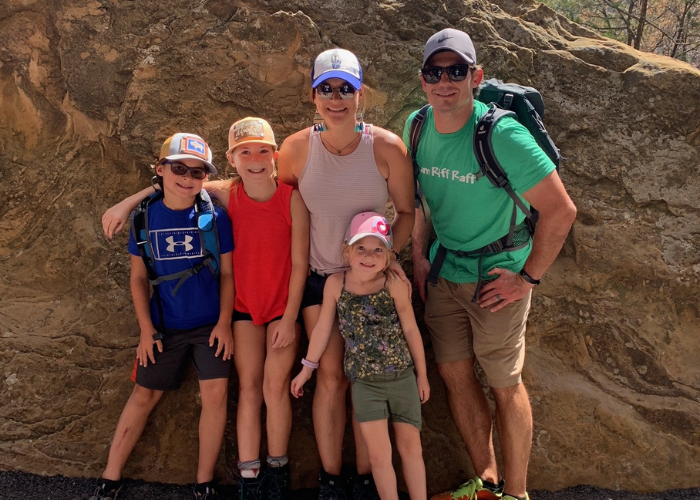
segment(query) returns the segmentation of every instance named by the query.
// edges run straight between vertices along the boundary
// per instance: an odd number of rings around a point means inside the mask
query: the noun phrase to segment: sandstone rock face
[[[566,158],[561,174],[580,212],[564,250],[535,294],[529,329],[525,380],[531,393],[535,424],[529,481],[531,489],[554,489],[580,484],[642,491],[697,486],[700,475],[700,262],[700,114],[700,72],[675,61],[641,53],[594,35],[533,2],[499,1],[288,1],[232,2],[223,0],[175,1],[7,0],[0,5],[0,385],[0,469],[75,476],[101,473],[112,433],[131,388],[130,375],[138,333],[130,302],[125,234],[110,242],[101,235],[100,217],[108,206],[149,183],[149,167],[162,141],[175,131],[192,131],[207,138],[223,171],[227,127],[247,114],[267,117],[281,139],[310,123],[314,112],[309,93],[311,64],[318,52],[337,45],[357,52],[376,99],[368,119],[400,133],[407,115],[423,103],[418,73],[424,41],[434,32],[449,25],[471,33],[486,75],[537,87],[545,95],[548,128]],[[191,373],[181,391],[163,398],[125,470],[128,477],[175,482],[194,481],[199,407],[197,385]],[[472,470],[452,420],[429,347],[433,396],[424,409],[424,451],[431,493],[448,487]],[[291,453],[295,486],[314,486],[319,465],[311,423],[311,395],[295,402]],[[217,469],[224,480],[232,480],[236,457],[235,433],[236,379],[232,377],[226,442]],[[352,462],[352,443],[348,434],[347,461]]]

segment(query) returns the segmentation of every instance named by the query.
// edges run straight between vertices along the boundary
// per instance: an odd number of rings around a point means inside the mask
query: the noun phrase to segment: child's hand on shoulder
[[[154,350],[154,346],[158,349],[158,353],[163,351],[163,345],[161,340],[154,340],[153,335],[157,333],[154,327],[146,330],[141,329],[140,340],[137,350],[137,358],[139,365],[146,367],[150,359],[151,364],[155,364]]]
[[[217,348],[214,356],[218,357],[223,351],[222,360],[227,361],[232,357],[234,345],[232,333],[230,324],[223,322],[218,322],[213,329],[209,339],[209,346],[213,347],[216,340],[217,343]]]
[[[421,404],[425,403],[429,400],[430,396],[430,388],[428,380],[426,375],[418,375],[417,380],[418,392]]]

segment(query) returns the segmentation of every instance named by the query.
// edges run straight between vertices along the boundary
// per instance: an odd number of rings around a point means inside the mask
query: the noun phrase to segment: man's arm
[[[523,268],[528,275],[535,279],[540,279],[556,258],[575,219],[577,211],[575,206],[566,191],[557,172],[553,171],[541,181],[523,194],[523,198],[539,211],[539,219],[533,241],[532,250]],[[496,306],[490,310],[494,312],[508,304],[525,296],[535,285],[528,283],[519,275],[503,269],[496,268],[488,273],[499,278],[483,286],[479,302],[482,307]]]

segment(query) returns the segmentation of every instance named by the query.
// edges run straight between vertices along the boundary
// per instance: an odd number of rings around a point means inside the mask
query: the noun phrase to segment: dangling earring
[[[362,132],[364,129],[363,115],[362,111],[359,107],[356,116],[356,125],[354,131],[357,132]]]
[[[327,130],[327,128],[324,122],[323,123],[323,119],[317,109],[313,120],[313,131],[316,132],[322,132]]]

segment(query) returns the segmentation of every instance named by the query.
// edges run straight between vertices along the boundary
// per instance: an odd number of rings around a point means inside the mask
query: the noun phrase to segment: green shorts
[[[422,421],[421,408],[415,375],[412,367],[402,371],[377,374],[362,378],[352,382],[352,399],[354,410],[354,417],[357,422],[366,422],[391,418],[392,422],[401,422],[411,424],[420,430]]]

